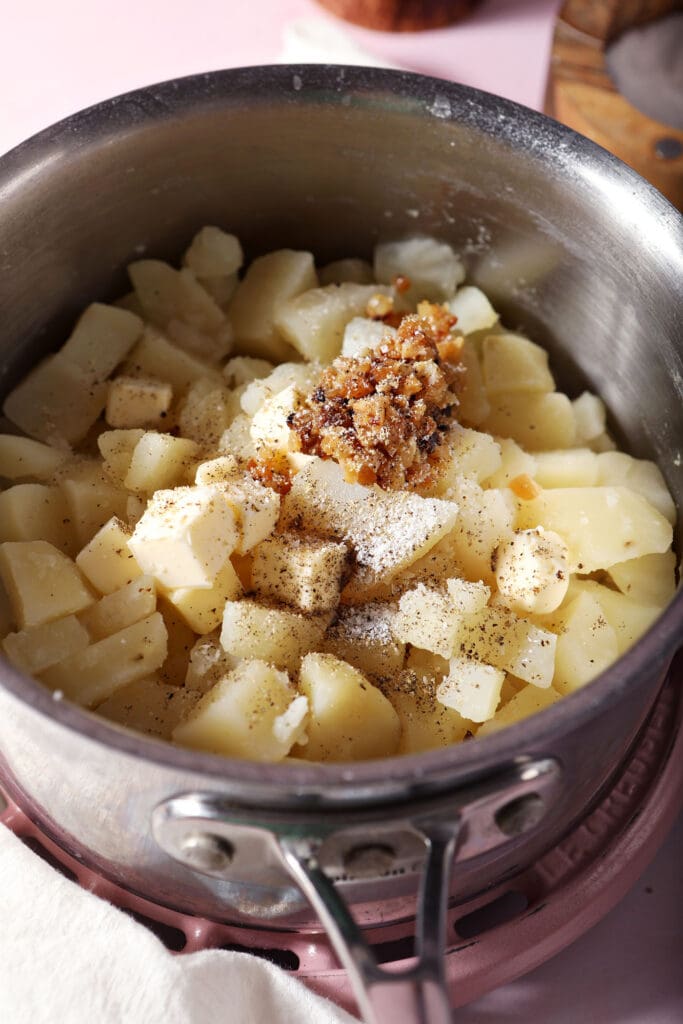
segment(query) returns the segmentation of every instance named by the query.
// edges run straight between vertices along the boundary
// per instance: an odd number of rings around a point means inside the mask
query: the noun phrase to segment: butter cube
[[[234,513],[225,499],[223,488],[219,485],[207,485],[155,491],[129,542],[129,547],[144,572],[153,576],[166,588],[191,587],[210,588],[235,547],[238,539],[238,529]]]
[[[173,393],[171,385],[165,382],[149,378],[137,378],[121,375],[116,378],[110,383],[105,414],[105,420],[111,427],[124,429],[140,427],[161,426],[166,418],[172,401]]]
[[[103,594],[110,594],[143,574],[128,544],[132,533],[118,517],[112,517],[95,535],[76,557],[76,564],[87,579]]]
[[[0,544],[0,575],[10,598],[15,620],[22,629],[40,625],[80,611],[93,603],[93,595],[73,561],[46,541],[36,540],[24,542],[9,542]]]
[[[280,510],[280,495],[256,481],[246,472],[242,472],[219,486],[238,523],[238,537],[235,549],[238,554],[244,554],[271,535],[278,521]]]

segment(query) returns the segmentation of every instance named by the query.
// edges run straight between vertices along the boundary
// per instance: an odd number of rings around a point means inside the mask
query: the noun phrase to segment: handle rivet
[[[395,853],[392,847],[378,843],[376,844],[366,844],[354,846],[345,852],[343,862],[345,869],[355,876],[374,876],[383,874],[390,870],[395,860]]]
[[[234,856],[234,849],[228,841],[218,836],[207,833],[190,833],[182,838],[179,847],[179,856],[185,864],[200,871],[212,873],[221,871],[230,864]]]

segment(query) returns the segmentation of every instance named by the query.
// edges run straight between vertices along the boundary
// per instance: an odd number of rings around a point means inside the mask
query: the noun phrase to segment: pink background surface
[[[203,0],[199,4],[180,0],[120,0],[115,4],[81,0],[28,0],[5,7],[0,43],[0,153],[67,114],[112,95],[159,80],[217,68],[277,61],[281,48],[283,26],[293,19],[309,16],[326,17],[312,0]],[[683,844],[683,826],[680,821],[652,866],[622,903],[585,937],[544,966],[515,983],[502,987],[456,1014],[461,1024],[483,1024],[490,1021],[546,1024],[673,1024],[683,1019],[683,991],[680,966],[683,958],[683,883],[679,866]],[[414,70],[460,81],[535,107],[542,105],[556,0],[483,0],[474,16],[458,26],[438,32],[390,36],[349,27],[349,35],[368,52]]]

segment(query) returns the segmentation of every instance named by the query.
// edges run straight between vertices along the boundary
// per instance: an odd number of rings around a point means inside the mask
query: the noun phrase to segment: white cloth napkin
[[[118,909],[60,875],[0,825],[0,1021],[4,1024],[354,1024],[353,1017],[307,990],[302,983],[275,966],[247,954],[213,950],[184,955],[172,955],[153,934]]]

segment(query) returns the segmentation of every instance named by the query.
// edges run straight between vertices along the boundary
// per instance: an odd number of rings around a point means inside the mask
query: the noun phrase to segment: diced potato
[[[555,703],[560,699],[560,694],[552,687],[541,689],[531,686],[526,686],[515,696],[496,712],[493,718],[481,725],[476,734],[477,738],[482,738],[525,719],[541,711]]]
[[[396,329],[389,326],[381,321],[373,320],[366,317],[355,316],[345,326],[342,340],[341,355],[345,357],[357,357],[363,352],[377,348],[383,341],[396,336]]]
[[[176,485],[188,478],[190,469],[198,458],[200,450],[196,442],[186,438],[174,437],[168,434],[149,431],[144,433],[134,448],[128,470],[124,480],[125,487],[130,490],[147,494]]]
[[[448,303],[449,309],[457,318],[456,327],[457,331],[465,335],[491,328],[497,324],[499,318],[485,294],[478,288],[471,286],[464,286],[459,288],[455,295]]]
[[[144,311],[135,292],[131,291],[120,298],[114,301],[113,305],[118,308],[126,310],[132,313],[142,320],[144,320]]]
[[[602,609],[605,618],[615,632],[619,656],[629,648],[646,632],[661,612],[661,607],[641,604],[629,597],[591,580],[571,580],[570,595],[588,594],[598,602]]]
[[[74,535],[70,521],[70,512],[63,495],[58,487],[27,483],[15,485],[0,493],[0,541],[22,541],[45,540],[69,554],[73,551]]]
[[[289,418],[301,405],[301,395],[295,385],[290,385],[268,400],[255,412],[251,420],[250,429],[251,437],[257,452],[261,455],[272,453],[287,453],[296,446],[296,436],[289,424]]]
[[[486,487],[498,489],[509,487],[512,480],[524,474],[534,479],[537,467],[537,457],[525,452],[516,442],[509,438],[501,438],[497,440],[502,462],[496,471],[483,481]]]
[[[146,427],[161,426],[168,415],[172,399],[172,388],[170,384],[155,379],[120,375],[110,383],[105,414],[105,420],[111,427],[123,429]]]
[[[457,485],[459,477],[470,477],[477,481],[482,481],[497,471],[501,464],[501,455],[500,446],[490,435],[455,424],[444,437],[442,446],[439,450],[438,475],[435,485],[430,489],[430,493],[440,496],[447,496],[452,486]]]
[[[155,582],[150,576],[140,576],[92,604],[80,614],[80,622],[86,629],[91,639],[96,641],[116,633],[138,621],[149,616],[155,612],[157,603]]]
[[[141,429],[127,429],[125,430],[111,430],[102,432],[97,439],[97,444],[103,459],[103,464],[102,468],[105,474],[114,484],[122,486],[129,469],[134,449],[145,432]]]
[[[406,492],[387,492],[344,482],[342,468],[332,461],[314,460],[294,476],[291,492],[283,498],[281,527],[293,526],[311,534],[347,541],[355,550],[356,570],[343,594],[350,603],[362,603],[371,598],[373,587],[385,582],[423,555],[451,529],[458,514],[458,507],[452,502],[429,498]]]
[[[239,578],[229,558],[218,573],[211,587],[207,589],[187,587],[168,590],[166,596],[189,626],[197,633],[202,634],[209,633],[221,624],[226,601],[235,600],[241,596],[242,588]]]
[[[645,460],[636,459],[622,452],[603,452],[597,456],[598,468],[598,483],[605,485],[624,485],[642,496],[652,505],[674,526],[677,518],[676,508],[660,469],[655,463]]]
[[[13,480],[26,480],[43,482],[49,480],[65,461],[68,457],[67,452],[26,437],[0,433],[0,476]]]
[[[251,600],[226,601],[221,634],[221,644],[226,652],[238,658],[258,658],[294,673],[298,669],[301,658],[310,651],[318,649],[329,620],[329,615],[304,615],[287,609],[268,607]]]
[[[118,632],[95,643],[46,670],[42,675],[43,682],[52,689],[60,691],[69,699],[87,707],[95,706],[108,698],[117,690],[149,675],[161,666],[166,656],[167,644],[166,629],[161,615],[156,612],[150,616]]]
[[[15,621],[22,630],[33,627],[79,612],[92,604],[94,597],[74,562],[48,542],[41,540],[22,542],[8,542],[0,544],[0,574],[10,600]]]
[[[281,362],[291,358],[292,350],[279,333],[275,324],[275,318],[280,307],[288,300],[317,285],[313,256],[309,253],[284,249],[272,252],[253,261],[250,265],[244,278],[239,285],[230,306],[230,318],[235,332],[237,350],[253,356],[262,357],[275,362]]]
[[[373,681],[385,681],[395,679],[402,670],[406,645],[394,638],[392,626],[396,612],[395,605],[376,602],[366,604],[340,607],[332,623],[325,634],[320,649],[350,664],[361,671]]]
[[[184,264],[191,269],[198,279],[233,275],[240,269],[244,259],[241,245],[237,237],[214,226],[204,226],[194,237],[183,258]]]
[[[227,385],[232,388],[250,384],[252,381],[268,377],[274,370],[273,364],[267,360],[246,356],[236,356],[227,361],[223,368],[223,376]]]
[[[44,360],[10,392],[4,402],[3,411],[7,418],[22,429],[25,433],[34,438],[62,448],[82,440],[100,415],[106,404],[107,384],[94,382],[76,365],[59,353]]]
[[[571,403],[567,396],[559,393],[501,392],[490,398],[491,411],[480,426],[492,434],[511,438],[530,452],[568,448],[575,444],[575,427]]]
[[[608,568],[615,563],[647,554],[665,552],[671,544],[672,536],[671,526],[661,514],[641,496],[625,487],[586,487],[582,488],[559,488],[545,491],[533,500],[519,503],[517,523],[520,528],[529,528],[540,525],[559,534],[568,545],[571,570],[586,573]]]
[[[576,443],[580,445],[591,443],[606,432],[606,407],[600,398],[588,392],[584,392],[572,402],[576,427]]]
[[[377,293],[387,291],[378,286],[345,283],[340,285],[335,284],[309,290],[284,302],[277,310],[275,324],[281,335],[307,360],[329,363],[340,354],[345,326],[354,318],[363,314],[370,299]]]
[[[180,487],[170,490],[156,490],[127,545],[145,574],[154,576],[166,588],[191,587],[210,588],[237,543],[238,531],[234,514],[225,500],[221,485]]]
[[[474,581],[482,580],[489,585],[495,582],[495,575],[492,566],[492,556],[499,544],[511,537],[514,520],[514,501],[508,491],[484,490],[473,479],[461,478],[453,483],[450,494],[459,507],[458,517],[448,539],[453,570],[448,575],[460,575]]]
[[[105,381],[126,356],[142,334],[144,324],[140,318],[127,310],[94,302],[82,314],[68,340],[61,349],[62,356],[78,367],[87,378],[95,383]]]
[[[266,376],[251,381],[242,394],[240,401],[241,408],[247,415],[252,416],[267,402],[286,389],[293,385],[304,394],[315,386],[319,377],[321,366],[317,363],[290,363],[283,363],[276,367]]]
[[[177,609],[166,598],[163,591],[159,593],[157,609],[162,616],[168,635],[166,658],[158,671],[160,681],[165,685],[175,687],[184,686],[187,676],[191,652],[197,639],[196,635],[180,615]]]
[[[308,703],[305,697],[296,695],[286,674],[259,660],[250,660],[242,663],[201,698],[187,720],[173,730],[173,740],[185,746],[234,757],[245,757],[255,761],[270,762],[278,761],[285,757],[294,744],[305,737]]]
[[[201,287],[191,270],[186,268],[179,271],[159,260],[139,260],[128,265],[128,272],[135,291],[149,321],[161,327],[174,320],[179,320],[202,331],[210,333],[215,332],[223,326],[226,317],[208,293]]]
[[[2,646],[7,657],[18,669],[30,675],[38,674],[63,659],[84,649],[89,643],[89,634],[73,614],[65,617],[28,628],[19,632],[11,633],[3,639]]]
[[[74,476],[62,480],[60,486],[66,505],[67,513],[78,547],[86,545],[109,519],[113,517],[123,518],[126,514],[127,495],[124,490],[111,484],[104,475],[99,464],[92,462],[74,468]]]
[[[500,333],[487,336],[482,343],[482,367],[486,390],[490,396],[520,392],[548,393],[554,391],[555,383],[548,367],[548,355],[546,350],[520,335]]]
[[[463,740],[471,725],[455,711],[438,702],[435,697],[435,680],[423,680],[412,671],[405,671],[401,675],[397,686],[387,696],[399,718],[401,727],[401,737],[397,753],[402,754],[417,753],[448,746]]]
[[[244,414],[240,414],[233,420],[231,424],[221,437],[218,448],[221,453],[232,455],[240,465],[244,465],[257,456],[256,447],[251,437],[250,430],[250,418]]]
[[[393,755],[397,750],[400,739],[400,720],[387,698],[356,669],[344,662],[328,654],[309,654],[302,661],[299,679],[300,690],[309,699],[310,715],[307,729],[308,741],[305,746],[297,747],[294,752],[307,760],[342,761],[369,759]]]
[[[315,613],[331,611],[338,604],[343,574],[349,558],[346,544],[314,538],[304,538],[294,533],[284,533],[265,539],[253,549],[252,585],[257,595],[275,600],[294,607],[305,613]]]
[[[460,354],[460,360],[465,370],[458,396],[459,402],[459,419],[465,426],[478,427],[486,420],[490,413],[491,406],[485,390],[480,360],[476,349],[472,342],[466,339]]]
[[[646,555],[612,565],[608,571],[612,580],[622,593],[641,604],[662,607],[673,598],[676,588],[675,570],[676,566],[676,554],[672,551],[661,553]]]
[[[176,395],[186,391],[193,382],[204,378],[215,379],[218,387],[223,383],[220,373],[208,362],[172,343],[154,328],[148,326],[124,365],[124,372],[132,376],[152,378],[168,382]]]
[[[350,282],[361,284],[370,284],[373,280],[373,268],[366,260],[355,258],[343,258],[325,265],[319,272],[320,285],[339,284]]]
[[[174,728],[192,712],[199,698],[198,692],[179,687],[172,687],[162,681],[156,673],[117,689],[107,700],[97,706],[97,714],[110,721],[145,734],[163,739],[170,740]]]
[[[255,481],[248,473],[241,472],[222,483],[216,485],[220,487],[225,500],[233,511],[237,523],[238,531],[235,550],[239,554],[244,554],[268,537],[274,530],[279,517],[281,501],[279,494]]]
[[[457,578],[450,578],[445,581],[449,599],[459,614],[473,614],[485,608],[491,596],[490,588],[480,581],[472,582]]]
[[[598,484],[598,465],[597,456],[588,448],[573,448],[568,450],[540,452],[536,454],[536,473],[532,474],[539,485],[544,488],[571,487],[592,487]]]
[[[198,464],[195,474],[195,483],[201,485],[219,483],[225,483],[240,475],[239,463],[232,455],[224,455]]]
[[[465,274],[462,262],[449,245],[427,237],[416,237],[411,239],[382,243],[376,246],[374,254],[374,272],[377,281],[390,285],[398,275],[406,277],[410,280],[410,287],[403,297],[413,303],[423,299],[441,301],[453,298],[457,287],[464,280]]]
[[[554,672],[554,660],[557,638],[555,634],[517,616],[507,608],[489,606],[476,613],[462,616],[454,647],[454,655],[475,660],[504,670],[537,687],[544,688],[550,686]]]
[[[440,655],[445,658],[450,658],[459,632],[461,621],[461,614],[449,597],[429,589],[421,583],[412,590],[407,592],[401,597],[393,625],[394,635],[401,641]]]
[[[435,698],[435,684],[440,681],[449,671],[449,660],[431,652],[412,646],[408,651],[405,660],[405,670],[413,674],[420,683],[426,684],[432,682],[428,692]]]
[[[76,564],[85,577],[103,594],[110,594],[141,576],[142,571],[128,545],[132,533],[118,517],[112,517],[95,535],[76,557]]]
[[[493,716],[500,700],[501,689],[505,676],[504,672],[491,666],[466,658],[451,658],[449,674],[437,687],[436,695],[439,702],[456,711],[464,718],[474,722],[485,722]]]
[[[581,592],[554,617],[553,626],[559,633],[556,649],[553,687],[562,694],[570,693],[592,680],[618,657],[618,645],[616,633],[606,619],[601,605],[589,593]]]
[[[185,682],[185,686],[201,694],[208,692],[211,688],[236,667],[240,660],[228,654],[221,646],[218,637],[214,634],[203,636],[196,640],[191,649]]]
[[[212,380],[207,387],[200,379],[191,386],[178,414],[178,428],[182,437],[191,439],[205,449],[215,449],[218,445],[221,437],[239,411],[238,404],[233,399],[233,394],[225,387],[216,387]]]

